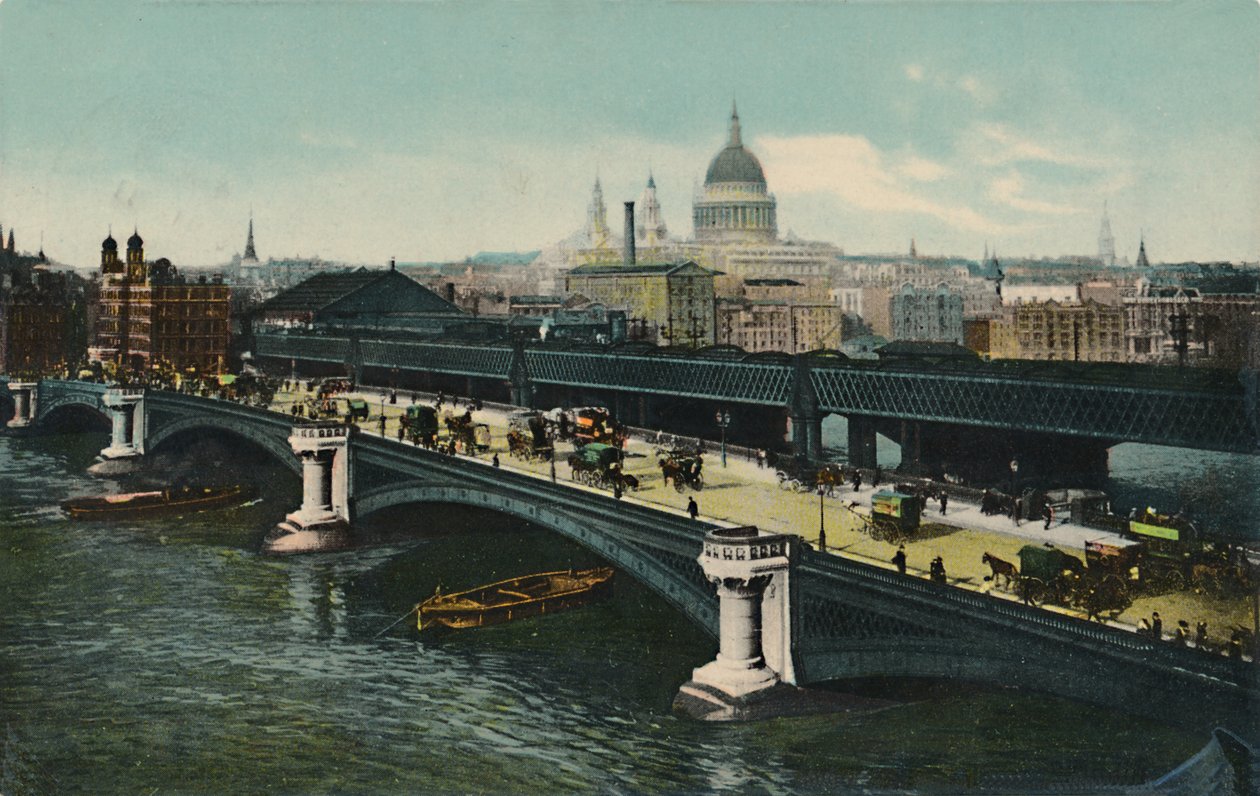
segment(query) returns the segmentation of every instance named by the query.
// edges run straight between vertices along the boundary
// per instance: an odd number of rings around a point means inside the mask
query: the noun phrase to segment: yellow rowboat
[[[586,605],[611,594],[614,570],[609,566],[584,570],[570,570],[533,574],[505,580],[452,594],[435,594],[417,607],[417,625],[420,630],[435,626],[444,626],[461,629],[508,622],[518,619],[552,613]]]

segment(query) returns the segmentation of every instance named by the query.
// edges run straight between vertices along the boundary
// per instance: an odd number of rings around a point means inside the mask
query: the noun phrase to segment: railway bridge
[[[262,332],[255,337],[254,357],[275,372],[354,376],[371,383],[451,392],[524,406],[602,404],[631,425],[699,435],[713,434],[715,409],[734,416],[728,434],[755,447],[781,448],[788,425],[793,452],[815,462],[822,458],[821,420],[832,413],[848,419],[848,461],[859,467],[874,467],[877,432],[900,444],[902,465],[936,475],[949,472],[973,482],[1005,483],[1016,459],[1020,477],[1045,485],[1065,476],[1106,472],[1108,448],[1122,441],[1252,454],[1260,450],[1260,406],[1257,373],[1137,365],[1003,360],[984,363],[973,357],[937,355],[889,356],[880,361],[852,360],[837,352],[820,351],[805,355],[748,354],[730,345],[686,352],[635,343],[598,347],[528,342],[467,342],[290,330]]]
[[[534,474],[408,446],[337,423],[295,423],[287,416],[230,402],[137,388],[51,380],[7,385],[23,411],[13,421],[38,428],[72,406],[108,417],[114,433],[102,456],[121,459],[151,455],[182,436],[216,432],[242,438],[270,452],[303,479],[303,503],[282,520],[278,545],[327,533],[352,533],[356,519],[397,504],[462,504],[511,515],[572,539],[648,586],[720,642],[717,659],[699,668],[680,692],[679,705],[708,718],[738,718],[788,688],[864,676],[954,678],[1023,687],[1162,718],[1177,717],[1204,730],[1223,724],[1254,743],[1260,736],[1260,685],[1255,664],[1153,642],[1129,632],[897,573],[809,547],[796,536],[764,534],[752,524],[730,527],[694,521],[683,515]]]

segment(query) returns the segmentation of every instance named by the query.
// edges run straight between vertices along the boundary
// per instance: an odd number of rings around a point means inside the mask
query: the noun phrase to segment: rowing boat
[[[539,573],[513,578],[451,594],[436,593],[417,607],[419,630],[441,625],[460,629],[508,622],[513,620],[556,612],[586,605],[611,593],[614,570],[608,566],[584,570],[573,570]]]
[[[218,487],[186,487],[103,496],[76,498],[62,502],[61,507],[72,519],[123,519],[163,513],[199,511],[233,504],[253,498],[256,492],[252,486],[237,484]]]

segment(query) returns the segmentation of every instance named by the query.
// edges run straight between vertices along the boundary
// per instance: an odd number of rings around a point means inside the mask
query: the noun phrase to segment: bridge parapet
[[[325,421],[294,426],[288,439],[292,449],[302,460],[303,500],[299,510],[288,515],[279,527],[283,531],[294,533],[309,531],[321,526],[340,526],[351,522],[352,481],[350,469],[350,427],[341,423]]]

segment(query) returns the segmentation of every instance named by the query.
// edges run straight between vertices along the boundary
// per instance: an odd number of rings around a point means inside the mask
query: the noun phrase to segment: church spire
[[[742,146],[740,124],[735,101],[733,99],[732,104],[732,110],[730,132],[730,139],[727,147],[738,147]]]
[[[1136,265],[1139,268],[1150,268],[1150,263],[1145,249],[1144,238],[1144,234],[1140,239],[1140,245]]]
[[[247,241],[244,253],[243,259],[250,260],[257,260],[254,241],[252,213],[249,221]]]
[[[1116,261],[1115,256],[1115,245],[1108,217],[1106,200],[1104,200],[1104,206],[1098,241],[1099,253],[1099,258],[1103,266],[1114,266]]]

